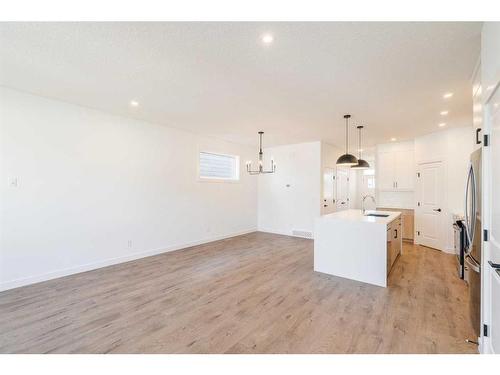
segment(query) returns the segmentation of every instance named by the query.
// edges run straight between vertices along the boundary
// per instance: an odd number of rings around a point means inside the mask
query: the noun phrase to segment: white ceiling
[[[364,137],[366,146],[386,142],[392,137],[402,140],[440,130],[436,125],[444,120],[438,113],[445,109],[451,112],[445,119],[448,127],[471,125],[472,119],[470,77],[480,50],[480,23],[330,23],[0,23],[0,84],[6,86],[126,116],[219,137],[237,142],[256,144],[258,130],[264,130],[266,145],[321,140],[343,147],[344,127],[343,113],[352,113],[353,125],[363,124],[366,128]],[[265,31],[274,34],[274,43],[268,47],[261,44],[260,37]],[[455,93],[451,100],[444,100],[441,95],[449,90]],[[141,103],[136,109],[129,106],[131,98]],[[353,147],[356,142],[354,126],[351,135]]]

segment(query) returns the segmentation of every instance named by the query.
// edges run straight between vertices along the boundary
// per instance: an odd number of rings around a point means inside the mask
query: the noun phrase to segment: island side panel
[[[385,287],[387,286],[387,263],[386,224],[356,222],[322,218],[316,220],[314,243],[314,270],[320,272]]]

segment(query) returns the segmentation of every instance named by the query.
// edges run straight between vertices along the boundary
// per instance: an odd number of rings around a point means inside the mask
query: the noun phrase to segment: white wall
[[[262,231],[290,235],[296,230],[313,233],[314,220],[320,213],[321,175],[320,171],[321,161],[321,142],[312,142],[265,148],[264,153],[267,158],[274,157],[277,166],[276,173],[258,176],[258,229]],[[269,163],[265,161],[265,167]]]
[[[97,111],[0,87],[0,289],[5,289],[212,240],[257,229],[257,178],[242,172],[239,183],[217,183],[199,182],[197,178],[197,162],[199,149],[240,155],[242,162],[255,156],[255,149],[216,140],[158,125],[114,116]],[[16,177],[19,183],[17,188],[9,185]],[[285,173],[287,166],[278,164],[279,168]],[[297,190],[297,180],[291,184]]]
[[[321,158],[322,168],[326,167],[336,169],[336,162],[339,157],[344,153],[341,149],[335,146],[325,142],[321,142]]]
[[[417,165],[421,162],[437,160],[443,160],[445,165],[445,181],[446,213],[447,247],[446,251],[453,252],[453,240],[452,217],[452,213],[463,214],[465,180],[470,156],[474,146],[474,139],[475,135],[472,126],[452,129],[441,131],[420,137],[415,139],[415,161]]]

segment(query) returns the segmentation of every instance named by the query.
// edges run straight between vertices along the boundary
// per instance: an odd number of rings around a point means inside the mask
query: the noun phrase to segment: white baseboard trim
[[[444,250],[445,253],[454,254],[455,254],[455,249],[451,247],[446,247]]]
[[[266,228],[258,228],[257,230],[260,232],[275,234],[288,236],[300,238],[313,239],[313,238],[304,237],[295,235],[290,232],[285,232],[283,231]],[[314,238],[314,234],[313,232],[313,236]]]
[[[230,234],[211,237],[191,242],[173,245],[156,249],[138,252],[119,257],[105,259],[100,261],[85,264],[63,269],[57,270],[42,274],[7,281],[0,283],[0,292],[45,281],[105,267],[130,261],[164,253],[182,249],[194,246],[255,232],[257,231],[257,227],[252,229],[236,232]]]

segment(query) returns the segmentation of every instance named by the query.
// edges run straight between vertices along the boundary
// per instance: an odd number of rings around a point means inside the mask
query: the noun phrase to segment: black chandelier
[[[262,142],[262,138],[264,133],[263,131],[259,131],[258,133],[260,138],[260,142],[258,158],[258,169],[256,170],[252,170],[251,167],[251,161],[247,161],[246,164],[246,168],[247,172],[251,175],[264,174],[274,173],[276,169],[276,166],[273,159],[271,159],[271,169],[269,170],[264,170],[263,167],[263,159]]]

